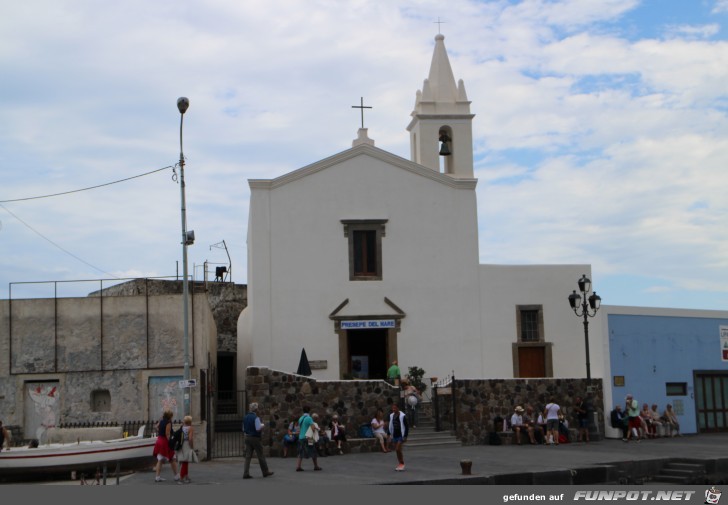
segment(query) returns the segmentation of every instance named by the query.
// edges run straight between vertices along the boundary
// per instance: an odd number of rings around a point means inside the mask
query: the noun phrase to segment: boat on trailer
[[[40,445],[36,447],[20,447],[0,452],[0,480],[14,480],[39,479],[53,475],[57,475],[86,472],[92,474],[106,466],[110,474],[118,469],[122,471],[135,470],[150,467],[156,462],[152,456],[156,438],[144,437],[145,426],[141,426],[137,435],[111,440],[81,441],[70,443],[55,443]]]

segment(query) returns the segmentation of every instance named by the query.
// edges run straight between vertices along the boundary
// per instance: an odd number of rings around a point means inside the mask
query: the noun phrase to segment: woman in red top
[[[162,464],[167,461],[170,462],[174,475],[174,480],[179,482],[180,478],[178,471],[175,451],[170,446],[169,441],[172,435],[172,422],[173,412],[170,410],[165,410],[162,418],[158,423],[158,427],[157,431],[158,435],[153,451],[153,456],[157,458],[155,470],[155,482],[160,482],[166,480],[160,476]]]

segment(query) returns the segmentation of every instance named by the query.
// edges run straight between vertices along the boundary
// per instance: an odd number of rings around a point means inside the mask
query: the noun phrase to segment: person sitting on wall
[[[666,409],[663,413],[663,417],[665,421],[667,429],[667,435],[672,437],[677,436],[682,436],[680,433],[680,426],[676,415],[673,409],[671,404],[667,404]]]
[[[294,419],[289,425],[286,433],[283,438],[283,458],[287,458],[289,447],[296,447],[298,443],[299,435],[299,429],[298,420]]]
[[[545,426],[545,422],[543,427],[537,423],[537,420],[534,415],[534,408],[530,405],[526,405],[526,412],[523,416],[523,420],[524,424],[528,426],[532,437],[530,435],[531,443],[534,444],[543,444],[545,437],[543,429]]]
[[[663,432],[664,424],[662,417],[659,413],[657,404],[652,404],[650,414],[654,431],[654,437],[657,438],[663,436]]]
[[[656,428],[653,422],[652,416],[649,407],[647,403],[643,403],[642,409],[640,412],[640,417],[643,431],[644,435],[648,438],[656,438]]]
[[[629,428],[628,425],[628,419],[622,409],[620,405],[616,405],[613,411],[611,411],[610,416],[611,425],[613,428],[621,430],[622,434],[622,438],[626,440]]]
[[[521,441],[520,436],[522,432],[526,432],[528,434],[531,444],[535,444],[535,441],[533,433],[533,427],[532,427],[524,421],[524,409],[520,406],[515,406],[514,413],[511,418],[511,428],[514,434],[514,437],[518,445],[521,445]]]

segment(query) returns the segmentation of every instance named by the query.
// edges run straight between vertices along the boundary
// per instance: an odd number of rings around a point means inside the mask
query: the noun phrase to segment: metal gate
[[[456,398],[455,377],[453,372],[452,376],[437,381],[432,387],[432,397],[433,411],[435,419],[435,431],[451,431],[455,432],[457,429],[456,404],[455,405]]]
[[[242,457],[244,453],[244,435],[242,429],[242,424],[247,406],[245,391],[216,391],[209,396],[211,400],[210,412],[214,413],[214,422],[209,434],[210,446],[210,458]]]

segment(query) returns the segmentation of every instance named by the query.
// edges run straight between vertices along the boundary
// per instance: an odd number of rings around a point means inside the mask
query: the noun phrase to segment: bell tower
[[[456,178],[474,178],[472,135],[472,119],[475,115],[470,113],[470,102],[467,98],[462,79],[456,84],[444,43],[444,35],[438,34],[435,38],[435,47],[428,78],[424,81],[422,89],[417,91],[414,110],[411,114],[412,119],[407,129],[410,133],[412,161]]]

